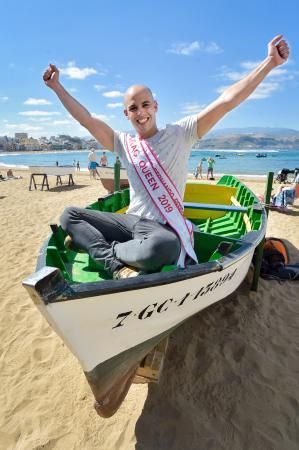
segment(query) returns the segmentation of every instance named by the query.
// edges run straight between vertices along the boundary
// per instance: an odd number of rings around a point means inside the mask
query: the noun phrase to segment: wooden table
[[[31,190],[33,184],[35,191],[37,188],[37,186],[41,186],[41,190],[45,190],[43,189],[49,190],[48,176],[56,176],[56,186],[63,184],[61,177],[66,175],[68,178],[68,185],[74,185],[73,175],[76,169],[72,166],[30,166],[31,175],[30,178],[29,190]],[[37,182],[39,177],[43,177],[42,178],[41,182]]]

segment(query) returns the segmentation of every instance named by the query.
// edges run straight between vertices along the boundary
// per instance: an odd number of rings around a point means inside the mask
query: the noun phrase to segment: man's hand
[[[49,66],[45,71],[43,75],[43,79],[46,85],[52,89],[54,89],[59,83],[59,72],[58,68],[54,65],[53,64],[49,64]]]
[[[282,39],[283,35],[278,35],[269,42],[268,47],[268,55],[272,60],[275,66],[278,66],[286,62],[288,58],[289,54],[289,49],[288,45],[286,41]]]

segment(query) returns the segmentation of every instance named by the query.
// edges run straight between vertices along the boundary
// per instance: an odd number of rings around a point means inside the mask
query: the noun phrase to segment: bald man
[[[55,65],[51,64],[43,76],[45,84],[55,92],[69,113],[99,141],[104,148],[116,153],[122,159],[123,165],[127,168],[130,185],[130,205],[126,215],[93,211],[75,207],[66,208],[61,218],[62,227],[70,237],[65,243],[83,249],[117,279],[135,276],[142,272],[156,272],[164,265],[177,263],[181,250],[182,241],[161,210],[157,206],[132,162],[128,148],[128,137],[126,133],[117,132],[101,120],[94,117],[66,91],[59,81],[59,71]],[[126,92],[124,98],[124,113],[134,128],[139,141],[152,151],[158,161],[159,167],[173,183],[179,196],[183,199],[190,150],[195,142],[209,131],[225,114],[235,108],[253,92],[273,69],[287,61],[289,54],[288,45],[280,34],[269,42],[267,56],[256,68],[239,81],[226,89],[222,95],[197,115],[190,116],[158,130],[156,119],[158,104],[148,87],[141,85],[131,86]],[[150,173],[144,171],[144,175],[148,181],[153,180]],[[154,180],[151,186],[154,191]]]

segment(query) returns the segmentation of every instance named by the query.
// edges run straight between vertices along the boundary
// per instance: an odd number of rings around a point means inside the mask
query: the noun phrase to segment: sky
[[[0,98],[0,135],[14,136],[14,132],[25,132],[34,137],[68,134],[75,136],[88,136],[88,132],[73,120],[52,91],[43,83],[42,74],[49,63],[55,63],[60,68],[60,81],[69,92],[94,115],[105,121],[114,129],[127,131],[132,128],[123,113],[123,93],[131,84],[145,84],[151,88],[159,105],[157,120],[159,127],[200,111],[217,98],[226,87],[236,82],[266,57],[268,42],[276,35],[283,33],[291,48],[290,61],[272,72],[249,99],[219,122],[214,129],[244,127],[281,127],[299,129],[299,63],[298,58],[299,36],[299,5],[297,0],[273,1],[268,0],[232,1],[221,0],[147,1],[101,1],[54,0],[47,2],[29,0],[25,2],[0,0],[1,16],[0,38],[1,45]]]

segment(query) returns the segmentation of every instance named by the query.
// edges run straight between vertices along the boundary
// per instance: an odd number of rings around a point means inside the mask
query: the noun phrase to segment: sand
[[[190,319],[171,336],[160,385],[133,385],[120,410],[110,419],[101,419],[92,408],[93,397],[78,362],[44,320],[21,285],[21,281],[34,271],[37,255],[44,240],[50,231],[49,224],[57,222],[65,206],[74,205],[83,206],[93,201],[104,192],[99,181],[90,180],[87,173],[76,174],[74,187],[55,187],[54,178],[50,179],[50,191],[28,191],[29,174],[25,171],[15,173],[23,175],[23,179],[0,182],[1,226],[2,254],[0,272],[1,301],[0,306],[0,349],[0,449],[39,449],[160,450],[257,449],[297,450],[299,445],[299,282],[260,281],[258,294],[250,292],[248,281],[244,282],[234,294]],[[299,201],[290,214],[270,213],[267,235],[284,238],[288,246],[292,262],[299,262],[299,238],[298,225]],[[262,182],[245,182],[259,195],[265,190]]]

